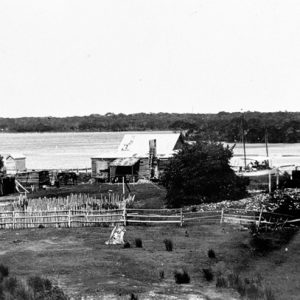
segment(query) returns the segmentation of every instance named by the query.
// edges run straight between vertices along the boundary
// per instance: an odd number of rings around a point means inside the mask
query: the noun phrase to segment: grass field
[[[246,278],[261,278],[264,285],[272,288],[277,299],[299,299],[300,287],[298,279],[299,275],[298,267],[300,262],[300,236],[296,234],[289,244],[277,234],[268,235],[268,239],[276,242],[276,247],[268,249],[267,253],[256,253],[253,249],[249,233],[230,226],[193,224],[186,227],[168,226],[128,226],[125,238],[131,243],[131,248],[125,249],[121,246],[108,246],[104,243],[109,237],[112,228],[103,227],[63,229],[40,229],[12,231],[0,231],[0,262],[8,266],[11,274],[22,277],[27,277],[33,275],[44,275],[63,288],[65,292],[77,299],[82,299],[81,296],[96,297],[84,299],[129,299],[132,293],[136,295],[141,299],[168,299],[172,296],[176,299],[239,299],[238,293],[231,289],[216,289],[215,280],[208,282],[203,277],[202,268],[212,268],[214,274],[221,273],[235,272]],[[182,268],[186,269],[192,281],[186,285],[175,284],[173,272]],[[173,251],[167,252],[163,242],[167,237],[173,241]],[[134,242],[136,238],[142,238],[143,248],[136,248]],[[216,252],[216,259],[208,258],[207,252],[210,248]]]

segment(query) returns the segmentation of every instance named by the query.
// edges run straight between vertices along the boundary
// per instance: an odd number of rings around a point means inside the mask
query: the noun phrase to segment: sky
[[[220,111],[300,111],[300,1],[283,0],[147,0],[80,0],[0,0],[0,117],[43,116],[66,116],[113,113],[161,112],[194,113],[216,113]]]

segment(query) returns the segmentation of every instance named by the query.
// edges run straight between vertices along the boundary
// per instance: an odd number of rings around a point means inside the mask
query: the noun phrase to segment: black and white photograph
[[[300,2],[296,0],[150,0],[0,0],[0,300],[300,300]]]

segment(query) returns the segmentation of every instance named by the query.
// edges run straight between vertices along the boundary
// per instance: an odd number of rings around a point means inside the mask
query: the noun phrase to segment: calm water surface
[[[86,133],[0,133],[0,154],[19,153],[26,155],[26,166],[30,169],[55,168],[59,169],[68,168],[90,168],[91,164],[90,159],[92,157],[101,155],[101,152],[105,152],[117,149],[118,145],[125,134],[130,132],[90,132]],[[269,151],[273,164],[277,166],[289,164],[295,164],[300,166],[300,143],[295,144],[269,144]],[[264,155],[266,153],[264,144],[250,144],[246,146],[247,155],[251,156]],[[240,155],[244,152],[241,144],[237,144],[234,150],[234,155]]]

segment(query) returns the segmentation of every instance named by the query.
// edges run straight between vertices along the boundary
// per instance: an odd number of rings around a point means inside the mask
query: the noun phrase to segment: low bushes
[[[226,276],[223,274],[218,274],[216,281],[216,288],[231,288],[237,291],[243,299],[251,299],[249,300],[259,299],[274,300],[275,298],[273,291],[269,288],[266,288],[263,284],[259,275],[257,278],[243,278],[237,273],[230,273]]]
[[[202,269],[203,275],[207,282],[208,281],[212,281],[214,277],[213,273],[211,269],[212,268],[204,269],[206,268]]]
[[[190,283],[190,277],[186,270],[182,269],[184,270],[178,270],[174,272],[175,283],[176,282],[178,284],[186,284]]]
[[[0,264],[0,272],[1,276],[0,285],[0,299],[29,300],[67,300],[69,299],[59,287],[53,286],[50,280],[36,276],[30,277],[26,280],[21,280],[14,277],[9,276],[8,268]]]
[[[168,239],[165,239],[164,242],[166,250],[167,251],[172,251],[173,249],[173,244],[172,240]]]
[[[125,248],[130,248],[131,246],[129,242],[127,241],[126,240],[123,246]]]
[[[142,239],[138,238],[135,239],[135,244],[137,248],[142,248],[143,247],[142,243]]]
[[[213,249],[209,249],[208,252],[208,257],[212,259],[216,258],[216,255]]]

